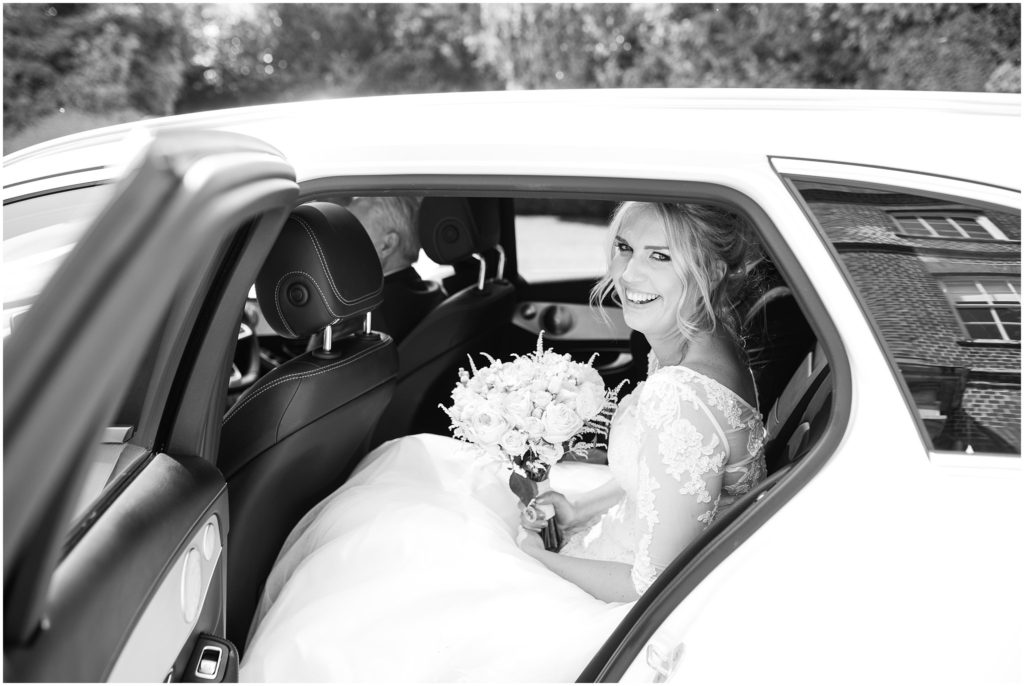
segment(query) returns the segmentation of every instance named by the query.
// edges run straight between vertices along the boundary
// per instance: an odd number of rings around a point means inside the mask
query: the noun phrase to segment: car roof
[[[1002,94],[833,90],[709,89],[572,90],[568,91],[514,91],[365,97],[246,107],[152,119],[81,133],[42,143],[4,157],[5,200],[22,194],[27,187],[67,185],[69,175],[113,176],[147,135],[157,131],[214,129],[252,135],[279,149],[296,170],[298,181],[349,175],[502,174],[683,178],[699,169],[754,162],[769,157],[791,157],[887,167],[966,179],[1017,190],[1021,187],[1016,151],[1021,143],[1020,94]]]

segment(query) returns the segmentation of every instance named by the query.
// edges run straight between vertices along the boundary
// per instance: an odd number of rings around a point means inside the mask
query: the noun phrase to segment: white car
[[[554,348],[586,358],[594,351],[607,382],[638,378],[642,349],[609,303],[610,328],[589,310],[587,292],[604,268],[603,227],[615,202],[630,199],[709,202],[729,206],[754,222],[765,248],[760,299],[749,303],[746,332],[769,435],[770,478],[681,554],[637,604],[580,676],[583,681],[763,682],[1020,682],[1024,607],[1020,438],[1020,95],[840,91],[638,90],[402,96],[296,103],[154,119],[53,140],[4,157],[4,673],[12,681],[232,680],[260,589],[288,530],[311,506],[342,483],[368,449],[391,435],[447,429],[437,409],[467,351],[503,356],[532,349],[540,329]],[[277,238],[292,211],[311,200],[343,204],[358,195],[417,195],[437,211],[420,233],[452,238],[424,248],[449,298],[397,345],[356,308],[339,316],[344,332],[329,371],[346,368],[346,398],[320,388],[294,387],[298,419],[267,398],[317,360],[306,339],[282,332],[258,293],[258,274],[287,252]],[[362,253],[342,242],[318,256],[323,264]],[[456,305],[469,302],[474,316],[460,319]],[[327,460],[323,435],[338,437]]]

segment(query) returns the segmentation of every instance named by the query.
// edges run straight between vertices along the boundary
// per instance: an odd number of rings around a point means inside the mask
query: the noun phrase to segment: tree
[[[4,4],[4,79],[5,131],[20,127],[37,118],[73,109],[88,112],[131,111],[135,116],[172,114],[183,82],[187,41],[181,20],[182,11],[179,5],[59,4],[50,5]]]

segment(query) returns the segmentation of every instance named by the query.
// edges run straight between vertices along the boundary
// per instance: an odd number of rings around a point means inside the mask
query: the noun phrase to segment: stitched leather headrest
[[[421,203],[418,222],[421,245],[429,258],[439,264],[451,265],[469,258],[474,252],[483,253],[498,244],[500,237],[499,218],[496,199],[474,198],[425,197]]]
[[[349,211],[333,203],[312,202],[301,205],[290,214],[256,281],[256,292],[260,307],[267,321],[280,335],[292,338],[305,337],[327,326],[362,315],[378,306],[382,301],[383,274],[379,258],[370,238],[361,224]]]

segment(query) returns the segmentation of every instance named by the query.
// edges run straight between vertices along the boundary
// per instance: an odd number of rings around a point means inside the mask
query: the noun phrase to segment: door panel
[[[225,545],[229,527],[226,485],[215,465],[217,436],[228,380],[230,355],[246,290],[298,192],[293,171],[271,147],[248,137],[208,132],[159,134],[114,189],[110,204],[102,211],[5,342],[4,471],[5,679],[19,681],[155,681],[186,678],[197,642],[225,632]],[[102,443],[114,417],[129,417],[134,432],[101,492],[72,524],[83,486],[103,458]]]
[[[46,603],[46,620],[29,647],[6,650],[7,674],[24,681],[163,681],[191,636],[201,632],[223,634],[223,612],[217,606],[217,579],[224,574],[222,547],[228,521],[226,489],[222,476],[212,464],[199,458],[178,459],[160,453],[150,459],[125,485],[102,514],[62,560],[53,576]],[[203,546],[208,522],[215,521],[220,529],[207,548]],[[183,588],[195,597],[194,606],[183,607]],[[89,636],[89,650],[76,650],[82,636]],[[198,558],[186,568],[183,560],[191,549]],[[37,660],[39,654],[60,655],[59,659]],[[213,611],[199,612],[205,602]],[[172,548],[167,541],[179,541]]]

